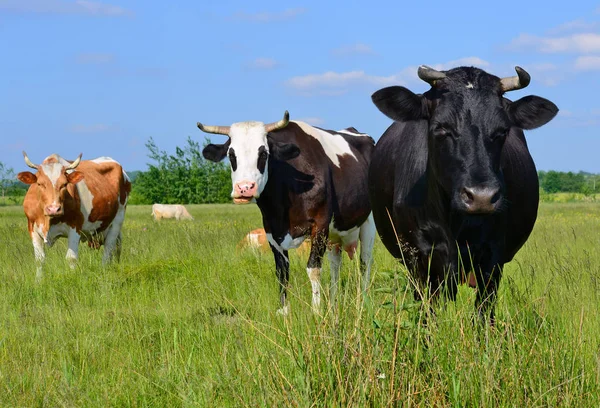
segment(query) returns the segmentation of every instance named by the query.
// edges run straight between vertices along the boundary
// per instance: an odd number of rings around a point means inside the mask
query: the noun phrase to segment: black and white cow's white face
[[[211,127],[198,126],[203,130],[223,134],[226,130],[230,140],[221,145],[209,144],[204,148],[203,155],[206,159],[216,162],[221,161],[227,156],[230,162],[232,181],[232,196],[234,203],[239,204],[249,203],[254,199],[258,198],[263,191],[268,181],[269,167],[269,161],[273,159],[282,161],[289,160],[298,156],[300,152],[295,144],[275,142],[268,133],[284,127],[288,124],[287,120],[274,130],[274,124],[265,125],[265,123],[252,121],[235,123],[229,127],[218,127],[219,132],[211,131]]]

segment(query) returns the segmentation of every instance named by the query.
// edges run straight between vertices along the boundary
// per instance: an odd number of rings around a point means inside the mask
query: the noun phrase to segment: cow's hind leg
[[[107,264],[114,259],[116,254],[117,261],[119,260],[121,249],[121,231],[122,225],[124,221],[125,211],[125,207],[119,209],[113,221],[107,231],[104,241],[104,247],[103,264]]]
[[[339,274],[341,265],[342,257],[342,250],[340,245],[333,245],[328,251],[328,257],[330,265],[331,272],[330,287],[330,300],[331,308],[334,308],[336,303],[336,297],[338,286]]]
[[[80,235],[75,228],[70,228],[68,234],[68,249],[66,254],[66,258],[68,262],[71,269],[74,269],[76,265],[78,257],[78,249],[80,241]]]
[[[327,230],[318,230],[311,235],[311,249],[307,267],[307,273],[311,283],[312,293],[312,309],[314,313],[320,313],[320,308],[321,288],[320,279],[322,267],[322,260],[327,246],[328,232]]]
[[[372,263],[373,262],[372,253],[375,241],[376,229],[372,213],[371,212],[365,222],[361,225],[359,238],[360,240],[360,257],[362,277],[362,287],[364,293],[367,289],[370,283],[370,275]]]

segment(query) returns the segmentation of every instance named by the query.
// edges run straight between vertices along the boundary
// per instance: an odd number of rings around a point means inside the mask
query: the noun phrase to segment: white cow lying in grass
[[[153,204],[152,209],[152,215],[155,220],[174,218],[177,220],[185,219],[188,220],[194,219],[183,205],[175,204]]]

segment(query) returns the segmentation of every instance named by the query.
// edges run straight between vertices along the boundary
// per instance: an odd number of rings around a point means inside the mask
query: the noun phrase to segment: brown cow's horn
[[[80,163],[82,157],[82,153],[80,153],[76,160],[71,163],[66,169],[67,170],[71,170],[76,168]]]
[[[229,135],[230,130],[230,126],[206,126],[199,122],[197,122],[197,127],[204,132],[209,133],[216,134]]]
[[[446,74],[440,71],[434,69],[425,65],[421,65],[418,69],[418,74],[419,78],[433,86],[435,86],[437,80],[446,78]]]
[[[502,92],[506,92],[514,90],[518,90],[526,87],[529,85],[531,78],[529,74],[525,70],[518,66],[516,66],[515,69],[517,73],[517,76],[502,78],[500,79]]]
[[[286,110],[283,117],[280,121],[271,123],[265,125],[265,129],[267,133],[270,132],[280,129],[284,128],[288,125],[289,121],[289,112]]]
[[[24,159],[26,164],[30,167],[34,169],[38,169],[39,166],[34,164],[35,163],[31,162],[27,155],[25,151],[21,152],[23,153]]]

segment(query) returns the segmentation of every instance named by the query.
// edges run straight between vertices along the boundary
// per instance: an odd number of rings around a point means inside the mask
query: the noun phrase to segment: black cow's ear
[[[549,122],[558,113],[559,109],[553,102],[541,97],[530,95],[511,103],[509,110],[510,117],[515,125],[523,129],[533,129],[541,126]]]
[[[293,159],[297,157],[300,153],[300,149],[296,144],[290,143],[285,143],[273,141],[270,137],[269,140],[269,147],[271,156],[275,159],[281,161],[285,161]]]
[[[202,152],[204,158],[210,161],[219,162],[224,159],[226,155],[230,145],[231,141],[229,138],[226,143],[218,145],[216,144],[210,144],[205,147]]]
[[[417,95],[405,87],[397,86],[391,86],[380,90],[374,93],[371,98],[373,102],[381,112],[390,118],[396,121],[406,121],[423,119],[427,117],[427,108],[422,95]]]

